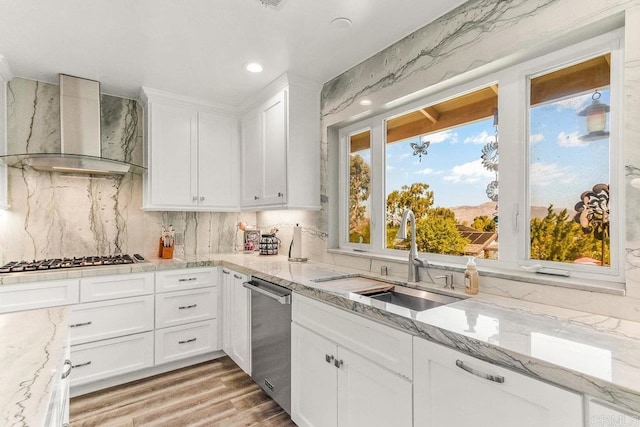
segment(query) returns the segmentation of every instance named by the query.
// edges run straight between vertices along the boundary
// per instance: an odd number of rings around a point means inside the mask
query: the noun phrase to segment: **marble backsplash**
[[[176,247],[175,256],[203,253],[230,252],[241,248],[243,236],[236,227],[239,221],[256,222],[255,213],[224,213],[142,212],[142,179],[140,175],[128,174],[121,176],[102,177],[41,172],[25,167],[24,169],[8,168],[9,201],[11,209],[0,212],[0,264],[12,261],[68,256],[132,253],[152,254],[156,252],[161,226],[170,224],[184,236],[184,245]],[[57,85],[18,78],[8,83],[7,108],[8,112],[7,149],[8,154],[44,152],[60,152],[60,128],[59,89]],[[143,137],[142,108],[137,101],[103,94],[101,98],[102,157],[143,165]]]

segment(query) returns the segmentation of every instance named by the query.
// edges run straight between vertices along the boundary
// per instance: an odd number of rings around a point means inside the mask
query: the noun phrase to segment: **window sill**
[[[607,294],[623,296],[626,294],[624,283],[608,281],[596,281],[592,279],[565,277],[554,276],[524,271],[516,271],[509,269],[478,266],[478,270],[481,277],[491,277],[520,282],[532,283],[541,285],[558,287],[583,291],[596,292]],[[351,249],[328,249],[327,252],[335,254],[343,255],[382,261],[386,261],[407,264],[408,262],[405,257],[401,257],[383,254],[359,251]],[[447,271],[463,273],[465,269],[464,265],[428,260],[430,267]]]

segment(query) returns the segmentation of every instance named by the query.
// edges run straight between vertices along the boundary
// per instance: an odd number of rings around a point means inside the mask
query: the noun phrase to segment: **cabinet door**
[[[200,207],[210,207],[219,208],[224,207],[237,208],[236,194],[237,168],[233,166],[236,164],[236,127],[234,119],[213,114],[200,112],[198,118],[198,203]]]
[[[419,427],[464,427],[468,426],[489,427],[579,427],[583,425],[581,396],[503,368],[490,364],[451,349],[414,337],[414,426]],[[486,374],[493,376],[493,380],[481,377]]]
[[[241,284],[247,280],[247,276],[233,272],[232,275],[230,297],[231,314],[230,343],[230,353],[227,354],[250,376],[251,370],[250,322],[250,291]]]
[[[300,427],[325,427],[336,426],[338,421],[338,399],[336,395],[338,387],[338,369],[333,365],[337,354],[337,346],[332,342],[292,322],[291,393],[292,405],[291,412],[292,420]],[[367,425],[365,424],[349,424],[353,425]]]
[[[150,129],[149,142],[150,148],[151,204],[166,207],[190,207],[196,205],[197,189],[197,170],[192,165],[192,160],[197,157],[196,146],[197,114],[191,110],[175,106],[158,103],[154,103],[149,106],[150,110],[149,115],[151,124]]]
[[[254,110],[243,117],[241,122],[242,152],[242,206],[256,206],[261,203],[263,175],[262,158],[263,145],[261,127],[261,116],[258,110]]]
[[[276,96],[269,100],[264,106],[262,110],[263,153],[263,191],[261,204],[282,204],[286,203],[287,180],[287,118],[286,91],[282,91]]]
[[[343,347],[339,347],[338,352],[339,361],[338,388],[338,426],[350,426],[385,427],[389,426],[412,427],[412,383],[407,379],[394,373]],[[444,426],[449,424],[439,424]]]

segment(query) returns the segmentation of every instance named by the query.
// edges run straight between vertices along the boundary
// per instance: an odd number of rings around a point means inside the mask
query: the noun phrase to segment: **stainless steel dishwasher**
[[[253,277],[250,281],[242,284],[251,291],[251,353],[252,379],[290,415],[291,401],[291,290],[261,279]]]

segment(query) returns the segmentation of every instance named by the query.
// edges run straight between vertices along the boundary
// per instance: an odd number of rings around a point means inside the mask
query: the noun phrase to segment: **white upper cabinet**
[[[286,208],[295,209],[320,209],[320,85],[284,75],[262,92],[261,99],[266,99],[244,113],[241,122],[242,166],[242,207],[253,209]]]
[[[233,211],[239,209],[239,172],[238,161],[239,145],[237,141],[238,128],[235,116],[229,112],[219,112],[210,106],[191,99],[143,88],[142,97],[145,107],[146,132],[145,159],[148,169],[144,179],[144,210],[215,211]]]

